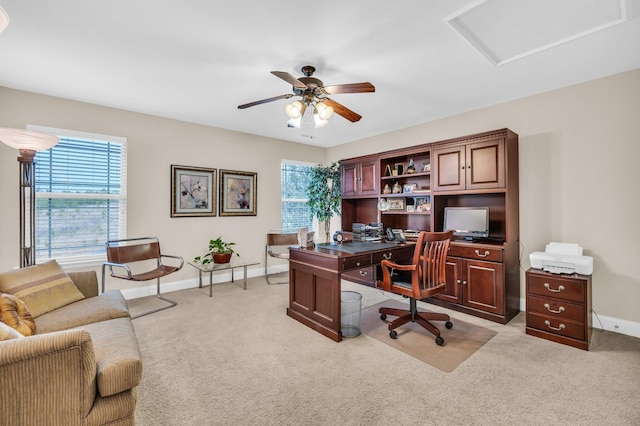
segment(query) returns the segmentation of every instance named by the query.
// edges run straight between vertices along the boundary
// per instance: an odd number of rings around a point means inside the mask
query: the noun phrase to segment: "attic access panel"
[[[570,41],[626,21],[626,0],[547,0],[525,1],[501,0],[480,0],[444,19],[457,32],[494,65],[499,66]]]

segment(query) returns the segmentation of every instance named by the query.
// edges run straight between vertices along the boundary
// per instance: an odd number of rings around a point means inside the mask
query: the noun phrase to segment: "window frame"
[[[284,211],[282,211],[282,204],[285,202],[304,202],[306,207],[309,208],[307,204],[309,198],[291,199],[289,198],[285,199],[283,189],[282,187],[283,169],[284,164],[289,164],[310,167],[308,168],[313,168],[318,167],[318,163],[293,160],[282,159],[280,163],[280,176],[281,188],[280,190],[281,194],[280,198],[281,210],[280,226],[282,227],[283,220],[284,216]],[[319,224],[317,218],[314,216],[312,216],[312,225],[310,231],[315,231],[317,236],[317,231],[319,228]],[[295,231],[299,228],[287,228],[285,229],[280,229],[283,231]]]

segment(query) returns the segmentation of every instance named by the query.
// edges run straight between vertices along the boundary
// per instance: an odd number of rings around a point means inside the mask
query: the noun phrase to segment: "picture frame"
[[[408,213],[416,211],[414,209],[414,205],[407,205],[406,208],[406,210]]]
[[[417,184],[413,183],[415,184],[405,184],[403,187],[403,193],[411,193],[417,188]]]
[[[388,200],[389,206],[389,210],[405,210],[405,199],[403,198],[392,198]]]
[[[257,173],[251,172],[228,170],[220,170],[219,183],[219,216],[257,216]]]
[[[171,165],[171,217],[189,217],[216,216],[216,190],[217,186],[216,179],[217,177],[215,168],[194,167],[188,166]]]

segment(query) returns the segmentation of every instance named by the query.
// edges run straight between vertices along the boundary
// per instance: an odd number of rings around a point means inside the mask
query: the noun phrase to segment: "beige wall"
[[[524,272],[529,266],[528,253],[543,250],[548,241],[576,242],[583,246],[586,254],[594,257],[593,308],[600,315],[640,323],[640,276],[635,269],[639,256],[640,169],[637,164],[640,157],[640,69],[618,75],[471,112],[325,150],[312,147],[23,92],[0,88],[0,126],[24,128],[26,123],[127,137],[129,141],[129,200],[128,231],[130,236],[151,234],[160,236],[165,253],[177,253],[189,260],[206,248],[207,240],[220,234],[238,243],[238,252],[247,257],[262,260],[264,233],[280,223],[279,190],[279,166],[281,159],[328,163],[340,159],[506,127],[520,134],[520,232],[522,247],[521,295],[524,299]],[[170,164],[234,169],[258,172],[258,216],[237,218],[169,218]],[[4,207],[0,211],[0,271],[17,266],[18,216],[17,166],[16,151],[0,143],[0,194]],[[196,273],[187,266],[177,279],[192,279]]]
[[[182,255],[186,261],[204,252],[210,239],[220,236],[237,243],[236,249],[242,256],[259,261],[263,259],[265,235],[270,228],[280,228],[280,163],[282,159],[319,163],[324,161],[325,153],[324,149],[172,120],[8,89],[0,87],[0,127],[24,128],[30,124],[124,137],[128,138],[128,233],[129,237],[157,235],[164,253]],[[170,218],[170,168],[172,164],[258,172],[257,217]],[[17,151],[0,143],[0,199],[3,205],[0,216],[0,271],[5,271],[18,266],[18,172]],[[173,280],[193,279],[197,276],[193,268],[186,266]],[[122,281],[117,279],[110,288],[128,288]]]
[[[640,323],[640,275],[637,270],[640,253],[640,76],[640,69],[629,72],[478,110],[329,149],[327,161],[350,157],[507,127],[519,134],[520,210],[520,236],[522,248],[521,297],[525,296],[524,271],[529,268],[529,253],[543,250],[549,241],[580,243],[586,254],[594,257],[593,289],[593,309],[597,314]]]

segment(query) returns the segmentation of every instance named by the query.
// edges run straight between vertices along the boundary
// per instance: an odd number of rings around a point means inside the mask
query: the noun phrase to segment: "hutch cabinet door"
[[[432,183],[433,187],[432,189],[436,191],[457,190],[461,190],[465,188],[465,145],[433,150],[432,169],[432,173],[436,176]]]
[[[466,174],[466,189],[505,188],[505,182],[504,139],[496,139],[488,141],[469,144],[466,151],[466,159],[467,163],[465,168]]]
[[[378,190],[377,182],[379,178],[377,173],[377,160],[372,160],[363,162],[345,163],[342,164],[342,194],[343,198],[363,196],[378,196]]]
[[[446,292],[433,296],[436,298],[458,304],[462,304],[463,303],[461,287],[462,279],[462,259],[454,257],[447,257],[445,274],[446,282]]]
[[[377,161],[371,161],[367,162],[360,163],[360,195],[378,195],[378,188],[377,186],[378,176],[376,172],[377,168],[376,165]]]
[[[480,310],[497,314],[504,314],[504,297],[503,264],[501,263],[464,259],[463,284],[464,304]]]
[[[357,180],[357,168],[358,164],[343,164],[342,167],[341,186],[342,184],[342,196],[345,197],[353,196],[357,195],[357,188],[356,184]]]

